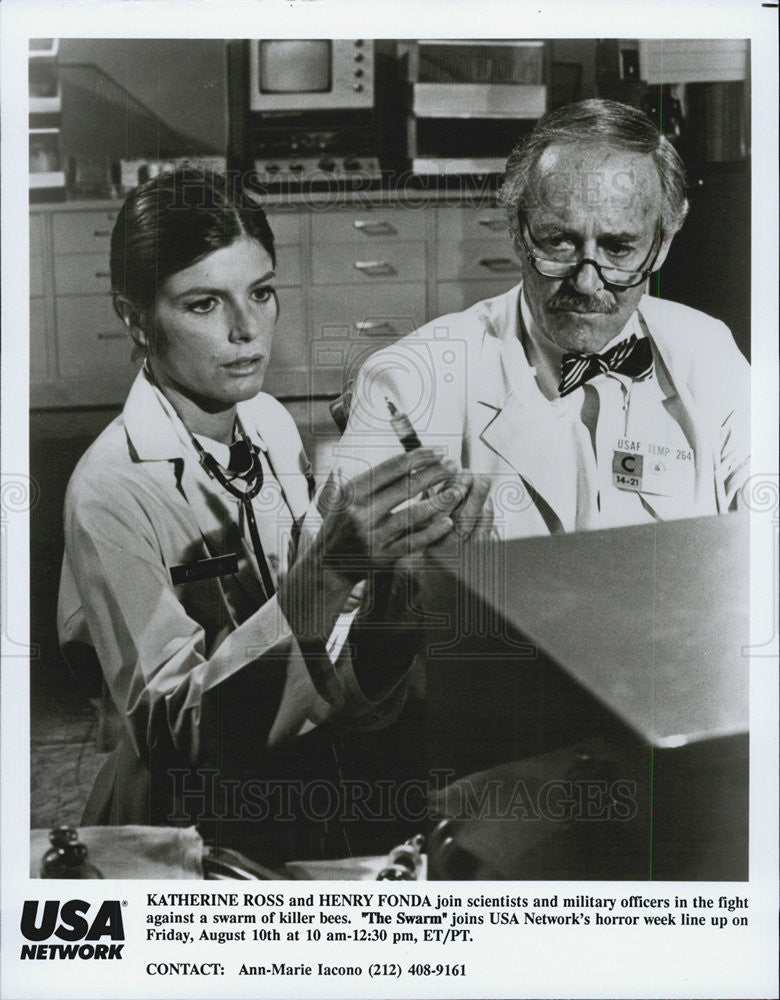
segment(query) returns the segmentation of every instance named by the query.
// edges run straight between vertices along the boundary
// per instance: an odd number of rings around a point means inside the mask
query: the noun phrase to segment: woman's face
[[[277,310],[272,262],[266,250],[253,238],[243,235],[226,247],[216,250],[200,261],[170,276],[159,290],[151,320],[155,330],[155,350],[150,353],[150,365],[159,384],[208,411],[223,409],[254,396],[260,391],[269,359]]]

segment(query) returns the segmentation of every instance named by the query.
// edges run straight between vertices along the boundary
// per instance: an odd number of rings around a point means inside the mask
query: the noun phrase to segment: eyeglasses
[[[638,268],[627,269],[609,265],[603,265],[590,258],[581,258],[577,260],[555,260],[542,257],[529,247],[524,231],[528,234],[529,239],[534,242],[526,221],[522,217],[519,234],[529,262],[536,272],[545,277],[553,279],[561,279],[576,275],[586,263],[594,267],[603,283],[625,288],[636,287],[646,280],[652,272],[660,250],[660,243],[652,245],[645,259]]]

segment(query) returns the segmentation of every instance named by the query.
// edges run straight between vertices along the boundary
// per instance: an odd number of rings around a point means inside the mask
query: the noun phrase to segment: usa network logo
[[[121,959],[125,936],[121,911],[123,904],[118,900],[105,900],[94,913],[89,903],[78,898],[61,903],[57,900],[36,901],[28,899],[24,902],[20,926],[23,937],[34,944],[23,944],[20,959],[44,960],[51,959],[77,959],[90,960]]]

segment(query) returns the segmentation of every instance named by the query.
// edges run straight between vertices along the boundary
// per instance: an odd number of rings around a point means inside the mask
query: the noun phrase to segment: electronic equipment
[[[257,179],[261,184],[310,183],[355,179],[379,179],[381,173],[371,122],[373,116],[370,111],[361,115],[345,114],[326,116],[318,114],[315,120],[309,120],[307,116],[297,116],[293,119],[264,117],[251,126],[252,164]]]
[[[31,202],[65,200],[65,177],[62,152],[62,90],[57,59],[59,39],[29,39],[28,60],[29,124],[28,129],[29,159],[29,189]]]
[[[543,41],[515,40],[461,40],[427,40],[408,43],[408,80],[411,91],[411,105],[408,125],[409,153],[414,174],[481,174],[503,172],[507,156],[520,136],[546,111],[548,98],[546,49]]]
[[[229,158],[231,167],[252,172],[254,184],[265,187],[323,183],[357,187],[379,182],[383,170],[395,169],[404,151],[404,114],[399,92],[400,80],[392,43],[368,40],[270,39],[228,43],[230,110]]]
[[[265,112],[282,111],[316,111],[342,109],[370,109],[374,103],[374,42],[362,40],[270,39],[250,41],[249,62],[250,83],[249,106],[251,111]]]

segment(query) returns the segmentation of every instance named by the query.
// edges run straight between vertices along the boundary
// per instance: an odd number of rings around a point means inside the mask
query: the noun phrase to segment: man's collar
[[[534,320],[523,288],[520,295],[519,312],[521,321],[519,333],[524,350],[529,363],[536,373],[538,383],[548,398],[558,398],[557,387],[560,381],[561,363],[565,351],[549,339],[539,328]],[[599,353],[606,351],[621,341],[633,335],[640,339],[645,336],[638,318],[637,310],[635,309],[622,329]]]

